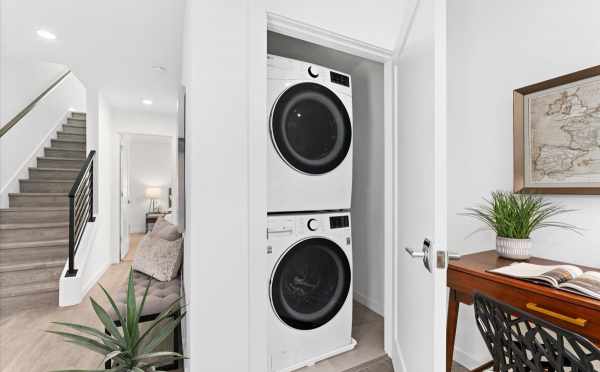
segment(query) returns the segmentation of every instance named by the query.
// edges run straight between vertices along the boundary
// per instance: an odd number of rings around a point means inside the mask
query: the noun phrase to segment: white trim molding
[[[299,21],[271,12],[267,12],[267,26],[268,30],[288,36],[293,37],[357,56],[383,63],[391,59],[393,52],[388,49],[380,47],[355,39],[315,26]]]
[[[455,361],[469,370],[475,369],[483,365],[484,363],[489,362],[489,358],[487,359],[478,359],[455,347],[454,350],[454,361]]]

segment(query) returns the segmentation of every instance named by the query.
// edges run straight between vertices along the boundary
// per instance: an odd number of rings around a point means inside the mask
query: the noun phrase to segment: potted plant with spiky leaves
[[[52,322],[56,324],[77,331],[76,333],[49,330],[48,332],[64,337],[65,341],[88,349],[104,356],[102,363],[110,362],[110,372],[157,372],[160,366],[185,358],[181,354],[169,351],[154,351],[174,331],[185,315],[180,298],[175,301],[152,321],[143,333],[140,328],[140,320],[150,285],[149,281],[139,306],[136,302],[133,275],[133,270],[130,269],[127,292],[126,307],[121,313],[113,299],[102,285],[100,286],[107,298],[121,325],[122,332],[116,325],[107,311],[92,298],[90,299],[93,309],[108,333],[85,325],[62,322]],[[101,371],[100,369],[90,370],[72,369],[55,372],[84,372]]]
[[[499,255],[506,258],[517,260],[525,260],[530,258],[530,251],[532,244],[530,237],[532,232],[539,229],[552,227],[570,230],[579,233],[579,228],[573,225],[553,220],[555,216],[572,211],[545,200],[540,196],[529,194],[496,191],[491,194],[491,199],[484,199],[485,203],[475,208],[467,208],[463,215],[471,217],[483,222],[487,227],[496,232],[496,249]]]

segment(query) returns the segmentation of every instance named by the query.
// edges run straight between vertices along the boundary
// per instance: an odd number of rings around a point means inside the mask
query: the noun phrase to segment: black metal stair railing
[[[68,269],[66,273],[66,277],[71,277],[77,275],[77,269],[75,269],[75,257],[78,247],[83,235],[88,222],[95,222],[94,211],[94,177],[93,170],[96,151],[92,150],[85,161],[69,193],[69,246]]]

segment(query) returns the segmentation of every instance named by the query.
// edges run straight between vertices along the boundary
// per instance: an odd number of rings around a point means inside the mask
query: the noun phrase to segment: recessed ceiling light
[[[167,70],[164,66],[156,65],[151,67],[153,68],[152,69],[158,72],[166,72]]]
[[[37,35],[45,39],[50,40],[55,40],[57,36],[49,31],[43,29],[39,29],[37,32]]]
[[[152,100],[148,99],[143,99],[142,102],[144,105],[151,105],[153,104]]]

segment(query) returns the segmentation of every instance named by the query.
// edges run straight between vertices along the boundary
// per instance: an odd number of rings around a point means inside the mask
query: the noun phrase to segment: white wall
[[[448,183],[449,204],[448,209],[449,237],[448,249],[464,253],[494,248],[494,236],[491,232],[479,233],[469,238],[467,236],[479,227],[478,223],[457,215],[467,207],[478,203],[494,189],[512,190],[512,90],[523,86],[600,64],[600,23],[598,19],[600,3],[594,0],[555,1],[539,0],[506,0],[501,2],[472,0],[448,1],[448,74],[449,78]],[[533,255],[600,267],[600,196],[563,196],[548,198],[576,211],[564,219],[585,229],[582,237],[569,232],[548,230],[534,234]],[[472,308],[464,306],[460,313],[455,357],[469,367],[490,359],[475,324]]]
[[[120,133],[130,133],[158,135],[172,136],[173,137],[177,135],[177,113],[167,114],[157,113],[149,111],[138,110],[138,111],[115,109],[114,108],[112,118],[114,130]]]
[[[404,10],[404,2],[391,0],[359,1],[352,2],[351,7],[345,0],[330,0],[326,1],[318,0],[290,1],[268,0],[267,5],[268,11],[342,35],[390,50],[394,49],[397,36],[399,32],[399,24],[402,19]]]
[[[354,148],[354,161],[352,203],[352,223],[354,271],[354,290],[356,299],[376,312],[383,316],[384,306],[384,263],[385,253],[384,238],[385,234],[384,223],[384,188],[385,184],[384,133],[384,95],[383,64],[363,60],[351,73],[353,82]]]
[[[161,210],[168,210],[168,189],[172,186],[173,168],[174,162],[172,150],[172,137],[155,136],[145,135],[131,135],[129,146],[129,175],[130,199],[131,203],[128,209],[129,232],[145,233],[145,214],[149,205],[144,195],[146,187],[161,187],[161,199],[158,205]]]
[[[18,179],[28,178],[28,167],[36,166],[36,156],[42,156],[44,147],[49,146],[51,138],[55,138],[55,133],[58,125],[63,123],[70,107],[84,112],[86,108],[86,89],[76,76],[70,74],[17,124],[10,129],[0,140],[0,190],[2,194],[1,206],[5,206],[7,202],[7,193],[12,192],[18,192]],[[0,99],[1,118],[0,125],[3,125],[41,93],[66,70],[64,66],[44,63],[37,63],[9,58],[2,58],[2,75],[0,79],[1,94]]]
[[[0,60],[0,124],[4,125],[13,117],[24,108],[63,74],[68,69],[64,65],[21,58],[2,56]]]
[[[209,6],[188,0],[185,13],[183,60],[183,81],[187,91],[186,118],[186,220],[184,281],[189,317],[186,321],[186,351],[190,357],[185,368],[191,371],[266,371],[267,367],[265,311],[267,307],[263,252],[266,244],[266,131],[249,130],[264,127],[266,92],[266,28],[265,9],[262,1],[235,0],[210,2]]]
[[[355,299],[383,316],[384,296],[384,223],[384,106],[383,65],[378,63],[274,32],[268,32],[268,51],[272,54],[314,63],[350,74],[352,79],[353,99],[353,146],[354,156],[352,190],[353,282]]]
[[[88,224],[77,253],[75,267],[78,271],[75,277],[67,278],[60,276],[60,306],[66,306],[73,305],[81,302],[87,293],[97,282],[111,264],[118,262],[112,252],[119,249],[117,244],[116,248],[112,237],[118,231],[113,228],[114,212],[112,201],[112,185],[119,179],[114,176],[112,161],[113,155],[110,150],[113,146],[113,139],[111,131],[111,108],[103,95],[92,89],[87,95],[88,103],[86,136],[88,149],[97,151],[94,161],[94,197],[96,209],[95,213],[96,221]]]
[[[90,252],[83,273],[82,279],[84,294],[96,283],[111,263],[115,263],[112,255],[114,248],[111,236],[117,233],[112,223],[113,207],[111,200],[111,188],[117,179],[114,175],[111,162],[112,154],[108,151],[113,145],[113,139],[111,135],[111,128],[112,114],[110,105],[102,94],[98,94],[94,110],[97,114],[95,119],[98,124],[97,153],[95,163],[95,181],[97,185],[97,190],[95,197],[97,201],[96,222],[96,236],[94,242],[89,246]]]

